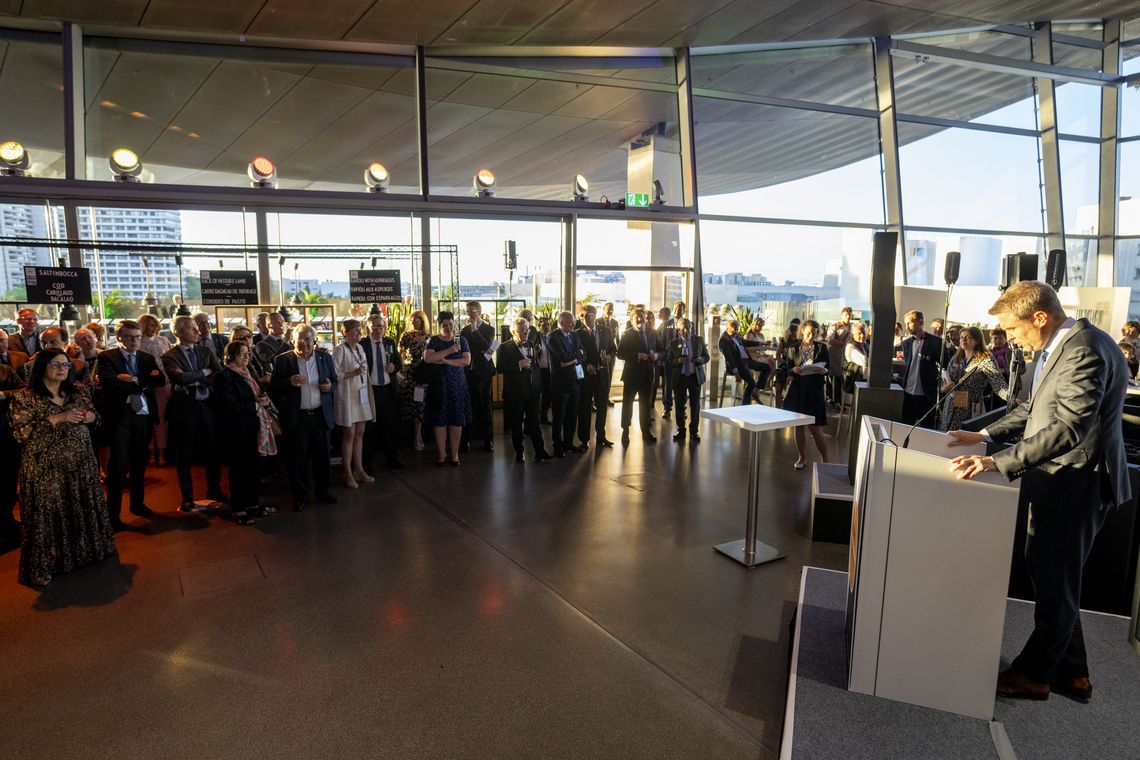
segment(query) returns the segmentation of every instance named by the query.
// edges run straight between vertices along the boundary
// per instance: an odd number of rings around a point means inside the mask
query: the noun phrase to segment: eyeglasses
[[[57,368],[65,369],[73,367],[72,362],[68,361],[53,361],[47,363],[47,367],[52,368]]]
[[[141,333],[133,334],[129,333],[127,334],[122,334],[118,336],[120,341],[141,340]]]

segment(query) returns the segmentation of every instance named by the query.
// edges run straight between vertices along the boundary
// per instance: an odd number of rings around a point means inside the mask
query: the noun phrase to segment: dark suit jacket
[[[117,375],[127,373],[126,364],[119,347],[99,352],[96,368],[96,375],[101,394],[99,410],[103,426],[113,428],[119,421],[124,413],[129,413],[128,400],[130,396],[144,394],[150,419],[157,424],[158,420],[158,408],[153,389],[164,386],[166,378],[158,366],[157,360],[151,354],[137,351],[137,383],[120,380]]]
[[[604,375],[602,382],[608,382],[608,364],[601,361],[600,353],[605,352],[611,357],[615,355],[616,349],[613,338],[609,330],[596,322],[597,339],[585,324],[576,331],[578,335],[585,354],[585,364],[594,366],[598,373]]]
[[[520,369],[519,362],[524,358],[516,340],[512,339],[501,344],[497,350],[495,360],[498,372],[503,375],[503,396],[505,400],[525,400],[531,396],[536,397],[541,392],[542,382],[536,354],[532,352],[530,369]]]
[[[29,358],[27,354],[10,348],[7,354],[8,361],[6,365],[0,364],[0,366],[8,366],[15,370],[19,370],[24,364],[28,362]]]
[[[41,348],[39,340],[39,330],[35,334],[37,339],[34,347],[27,346],[21,333],[18,330],[16,333],[9,335],[9,352],[13,351],[21,353],[28,357],[34,355]],[[33,348],[36,350],[29,350]]]
[[[1128,369],[1122,353],[1110,336],[1081,318],[1048,356],[1043,377],[1029,400],[985,429],[996,442],[1006,442],[1020,436],[1020,442],[992,456],[997,468],[1010,481],[1033,469],[1063,478],[1068,470],[1096,469],[1101,475],[1100,503],[1104,507],[1118,506],[1132,500],[1122,433],[1122,410],[1127,387]]]
[[[393,339],[388,337],[383,337],[384,349],[389,360],[393,365],[393,371],[389,376],[389,382],[387,387],[396,387],[397,378],[395,374],[402,370],[402,359]],[[367,361],[369,378],[371,378],[373,368],[374,356],[372,341],[370,337],[365,337],[360,340],[360,344],[366,356]]]
[[[643,383],[652,381],[654,361],[646,360],[639,360],[637,354],[646,352],[646,343],[648,343],[648,352],[663,352],[663,347],[658,344],[656,332],[647,328],[644,342],[640,331],[630,326],[623,334],[617,349],[617,356],[623,360],[624,364],[621,380],[625,383]]]
[[[746,349],[760,345],[759,341],[746,340],[739,332],[734,336],[723,333],[718,342],[718,348],[724,361],[726,374],[731,374],[738,371],[742,373],[750,371],[747,365],[743,361],[734,337],[739,339]]]
[[[13,443],[8,412],[10,400],[10,393],[25,388],[26,384],[11,366],[0,365],[0,392],[4,392],[4,398],[0,400],[0,435],[4,438],[4,442],[9,444]]]
[[[494,374],[495,370],[494,364],[484,356],[495,339],[495,330],[491,325],[481,322],[475,329],[468,325],[462,328],[460,336],[467,340],[471,355],[471,361],[465,372],[479,378],[489,378]]]
[[[211,333],[209,336],[208,346],[202,343],[198,344],[209,348],[210,351],[220,360],[224,355],[225,347],[229,342],[227,337],[217,333]]]
[[[223,445],[244,442],[251,435],[257,436],[260,424],[257,413],[256,398],[247,380],[236,372],[228,368],[211,377],[213,389],[211,399],[215,410],[224,419],[225,429],[240,434],[240,438],[224,434],[218,436]]]
[[[666,365],[670,374],[670,381],[675,387],[681,382],[683,365],[681,361],[684,357],[682,353],[684,342],[682,338],[678,337],[672,340],[668,346],[666,354]],[[699,384],[703,384],[706,379],[704,367],[711,359],[703,337],[691,334],[689,341],[692,358]]]
[[[300,416],[301,390],[291,384],[290,378],[299,373],[298,359],[294,350],[279,354],[273,361],[273,373],[269,391],[278,410],[283,431],[288,431],[296,427]],[[333,403],[333,394],[338,383],[331,356],[327,350],[316,349],[318,379],[321,384],[327,381],[331,383],[329,392],[320,394],[320,398],[326,427],[330,429],[334,426]]]
[[[194,348],[197,358],[199,369],[194,371],[180,344],[173,347],[162,356],[163,367],[171,382],[172,390],[169,408],[174,417],[195,401],[196,389],[200,387],[211,391],[217,377],[223,370],[222,364],[209,348],[200,344],[195,344]],[[206,368],[211,371],[208,377],[205,372]]]
[[[567,390],[580,383],[577,377],[575,365],[561,366],[563,362],[575,361],[582,366],[584,373],[585,355],[581,341],[577,333],[571,331],[567,340],[565,333],[559,329],[551,332],[547,337],[549,354],[551,385],[552,392],[556,393],[560,390]]]
[[[939,368],[944,344],[942,340],[930,333],[924,333],[918,353],[920,363],[919,370],[919,376],[924,396],[931,401],[936,399],[940,382]],[[915,353],[916,338],[909,336],[902,343],[903,354],[906,365],[902,374],[901,383],[905,391],[910,374],[912,358]]]

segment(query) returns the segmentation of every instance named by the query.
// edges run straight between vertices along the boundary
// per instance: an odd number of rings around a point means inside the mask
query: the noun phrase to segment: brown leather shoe
[[[1091,700],[1093,690],[1093,686],[1087,677],[1063,677],[1058,679],[1053,688],[1058,692],[1082,702],[1087,702]]]
[[[1036,682],[1021,674],[1011,670],[999,673],[996,691],[998,696],[1015,699],[1022,699],[1045,700],[1049,698],[1050,688],[1048,684]]]

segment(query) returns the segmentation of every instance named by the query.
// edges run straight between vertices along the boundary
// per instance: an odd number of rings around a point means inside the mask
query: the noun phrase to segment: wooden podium
[[[851,533],[847,608],[848,688],[854,691],[991,721],[998,673],[1019,488],[996,473],[985,473],[972,480],[958,480],[947,462],[957,455],[984,453],[984,445],[948,448],[948,435],[915,428],[907,449],[901,448],[911,426],[867,416],[861,421]]]

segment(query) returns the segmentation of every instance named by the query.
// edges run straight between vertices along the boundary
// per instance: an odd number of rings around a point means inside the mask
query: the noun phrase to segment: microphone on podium
[[[901,448],[905,449],[908,448],[910,438],[915,429],[939,406],[936,404],[920,417],[909,429],[903,441]],[[982,362],[977,362],[968,368],[962,376],[944,395],[948,396],[954,392],[960,385],[976,371],[980,368]]]

